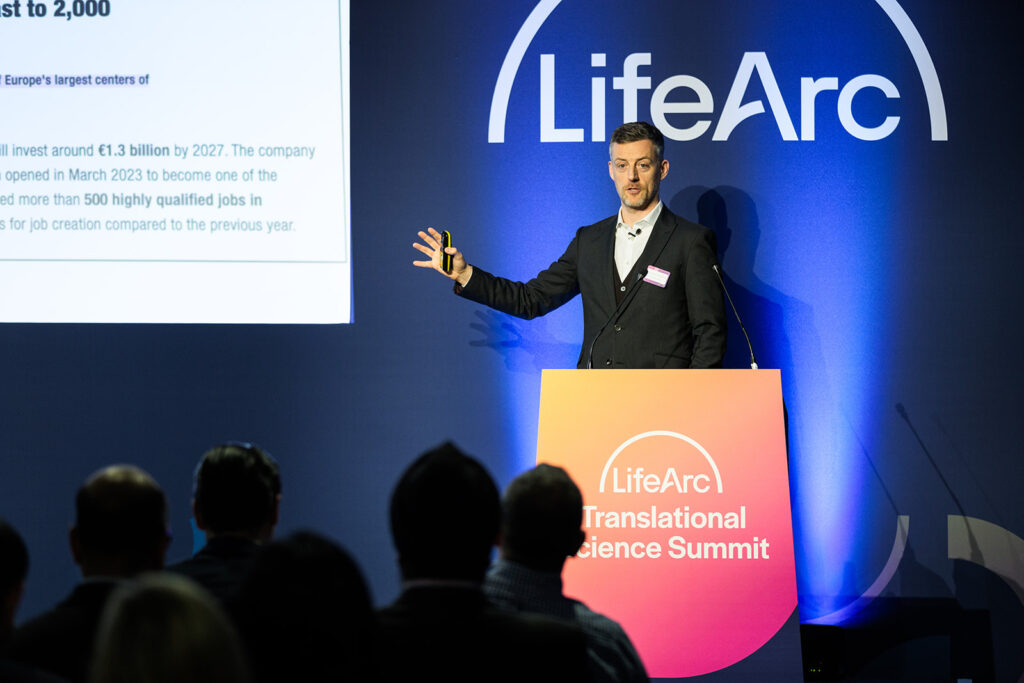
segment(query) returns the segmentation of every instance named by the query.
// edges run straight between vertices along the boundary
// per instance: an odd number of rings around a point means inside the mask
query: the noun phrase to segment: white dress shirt
[[[660,200],[657,205],[645,216],[630,226],[623,221],[621,207],[619,212],[616,230],[614,255],[616,266],[620,281],[624,280],[629,273],[644,250],[662,210],[662,204]]]

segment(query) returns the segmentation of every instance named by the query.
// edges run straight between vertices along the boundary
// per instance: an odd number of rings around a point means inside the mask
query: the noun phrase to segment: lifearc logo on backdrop
[[[649,95],[650,120],[670,139],[678,141],[696,140],[710,134],[713,141],[727,141],[737,126],[750,117],[769,111],[784,141],[814,141],[816,136],[815,105],[818,94],[837,90],[836,116],[847,133],[857,139],[868,141],[882,140],[892,134],[901,123],[901,116],[889,115],[876,125],[867,125],[854,117],[853,102],[864,90],[876,90],[890,100],[901,99],[900,91],[890,79],[880,74],[862,74],[842,83],[838,77],[819,74],[800,77],[800,103],[785,102],[767,52],[750,51],[736,56],[737,65],[734,80],[716,117],[715,96],[705,82],[691,74],[673,75],[656,84],[642,71],[653,64],[653,52],[634,52],[624,58],[621,65],[609,63],[607,53],[591,53],[591,113],[589,126],[557,127],[555,123],[555,54],[540,54],[540,142],[605,141],[608,127],[606,119],[607,73],[612,73],[611,88],[621,92],[624,122],[636,120],[640,97]],[[489,143],[504,143],[507,111],[513,85],[529,46],[545,22],[563,0],[540,0],[518,31],[507,52],[493,90],[487,138]],[[897,29],[913,58],[925,92],[933,141],[948,141],[946,113],[941,85],[929,51],[916,27],[897,0],[873,0]],[[686,114],[696,116],[689,126],[678,127],[668,120],[669,114]],[[744,102],[744,98],[755,78],[763,90],[764,98]],[[799,131],[794,123],[794,111],[799,113]]]

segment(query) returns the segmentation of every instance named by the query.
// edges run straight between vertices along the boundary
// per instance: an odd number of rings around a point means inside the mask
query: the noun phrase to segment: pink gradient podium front
[[[702,680],[802,680],[794,554],[780,375],[778,370],[627,370],[605,371],[545,370],[542,379],[537,461],[564,467],[583,491],[586,540],[577,557],[569,560],[563,573],[566,594],[619,621],[633,641],[652,678],[698,678]]]

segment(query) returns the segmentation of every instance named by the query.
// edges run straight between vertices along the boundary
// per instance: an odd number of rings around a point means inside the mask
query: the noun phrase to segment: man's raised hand
[[[461,286],[467,284],[472,274],[472,266],[468,265],[460,251],[453,247],[449,247],[444,251],[452,257],[452,270],[449,274],[443,270],[441,262],[442,249],[441,244],[441,234],[432,227],[417,233],[421,242],[413,242],[413,247],[430,259],[413,261],[414,266],[433,269],[450,279],[457,281]]]

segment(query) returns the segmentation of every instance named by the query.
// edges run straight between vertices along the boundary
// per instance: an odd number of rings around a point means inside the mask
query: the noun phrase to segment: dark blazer
[[[585,638],[583,632],[573,624],[539,616],[502,611],[488,603],[481,589],[453,587],[423,587],[406,589],[394,604],[378,611],[375,656],[381,681],[405,682],[414,680],[519,682],[537,683],[541,681],[564,683],[583,680],[586,663]]]
[[[87,680],[92,657],[94,642],[102,611],[114,589],[120,584],[115,581],[87,581],[78,585],[69,597],[49,611],[27,622],[16,630],[9,646],[8,655],[12,660],[24,663],[55,674],[73,682],[83,682]]]
[[[515,282],[493,275],[475,266],[469,283],[463,288],[456,286],[457,294],[504,312],[527,319],[548,313],[581,293],[584,318],[584,337],[577,367],[614,368],[720,368],[726,345],[726,320],[722,290],[712,267],[717,264],[715,235],[711,230],[676,216],[665,205],[632,275],[626,278],[627,291],[620,304],[616,304],[614,250],[617,215],[578,230],[563,256],[529,282]],[[664,287],[644,281],[649,265],[669,273]]]
[[[224,605],[229,604],[236,596],[260,547],[256,541],[246,538],[225,536],[212,538],[193,557],[167,567],[166,571],[185,576],[199,584]]]

